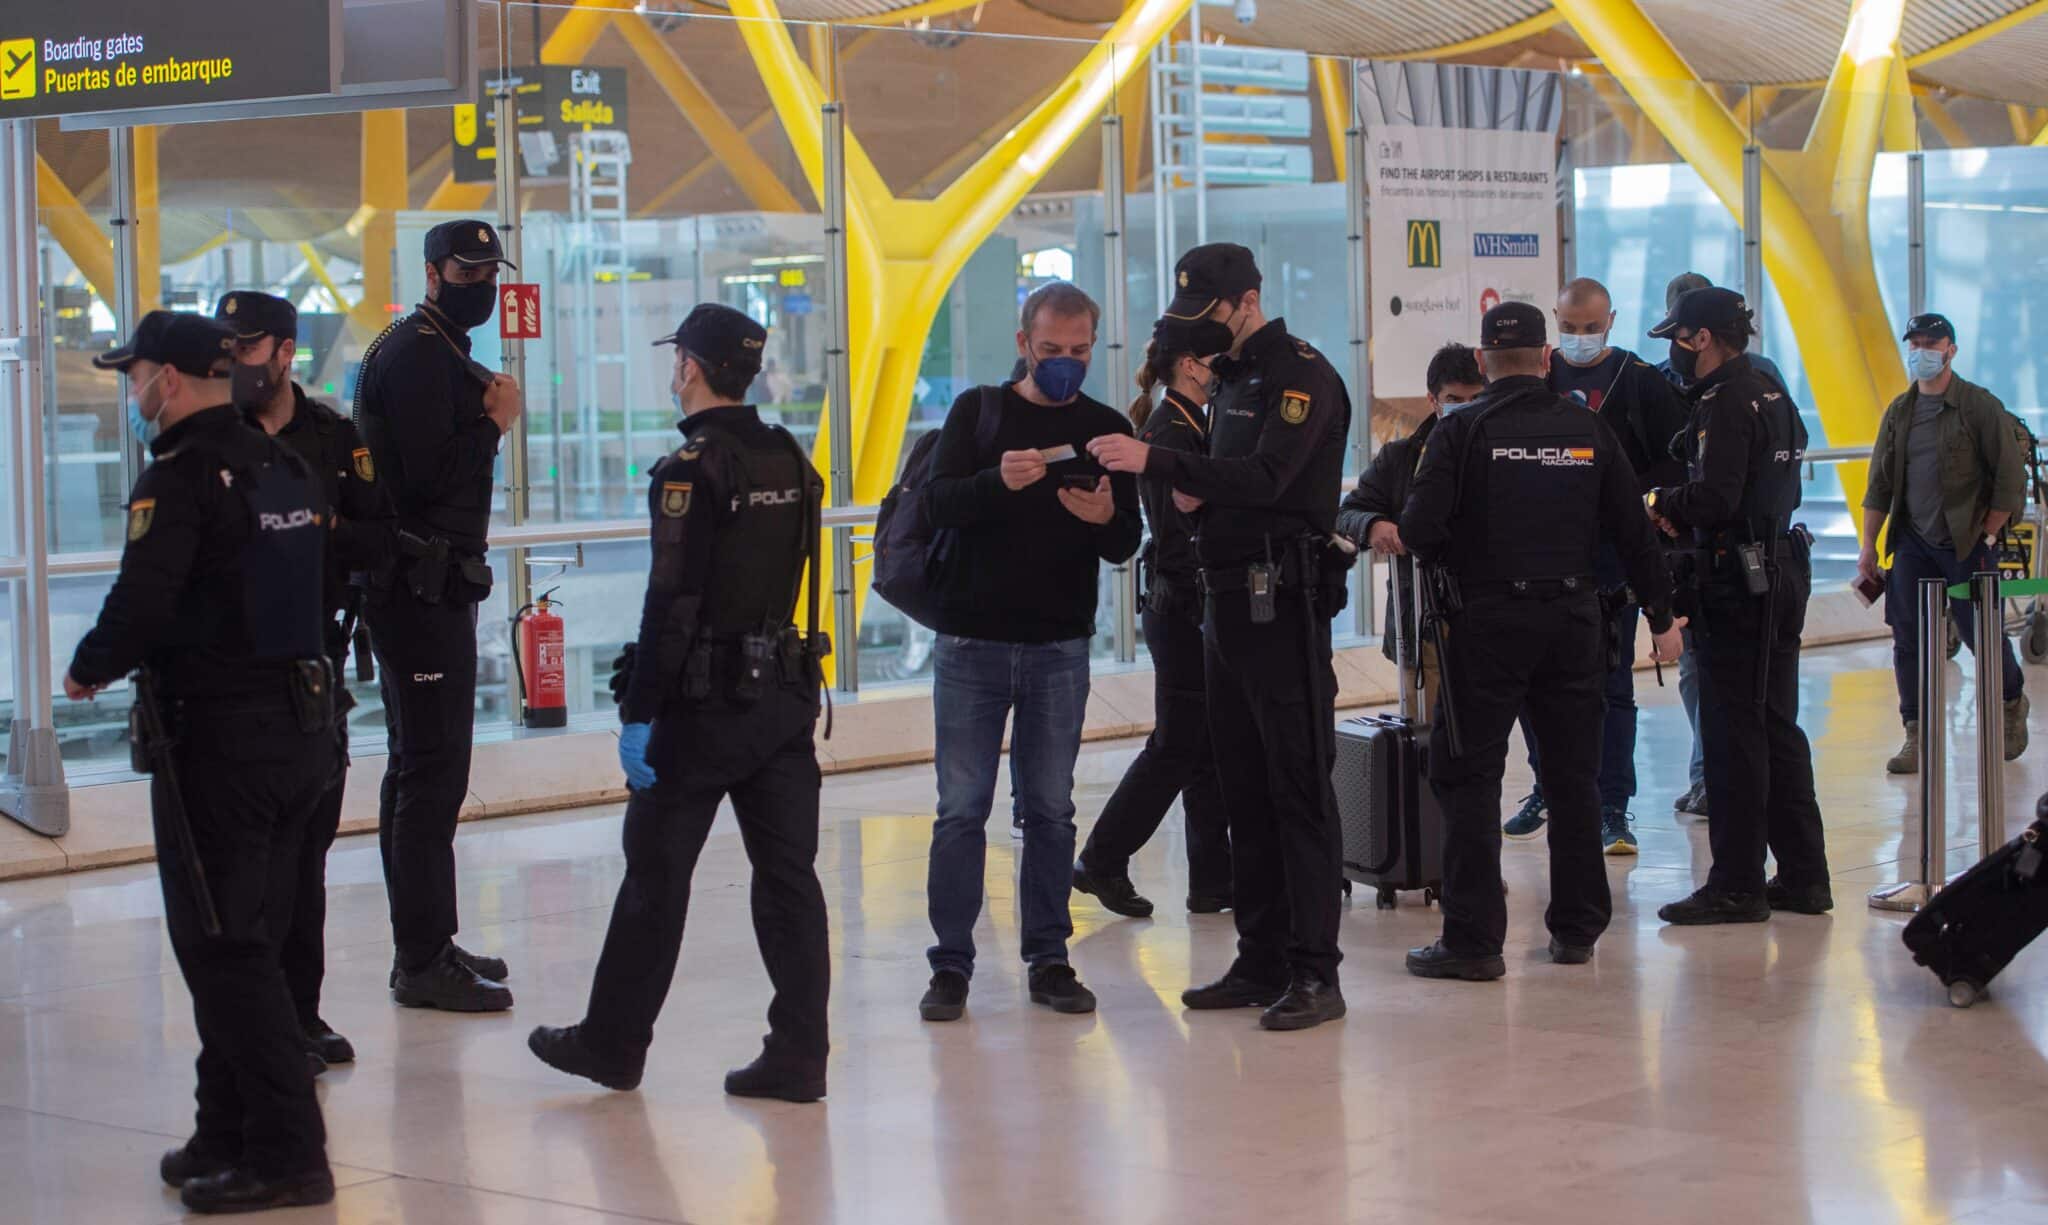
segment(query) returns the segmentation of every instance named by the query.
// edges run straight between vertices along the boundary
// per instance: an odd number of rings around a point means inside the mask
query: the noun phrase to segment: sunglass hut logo
[[[1593,448],[1569,447],[1494,447],[1491,452],[1493,462],[1535,463],[1547,467],[1593,467],[1595,453]]]

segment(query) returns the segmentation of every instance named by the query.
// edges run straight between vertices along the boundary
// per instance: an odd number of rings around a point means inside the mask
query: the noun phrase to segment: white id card
[[[1071,445],[1064,444],[1059,446],[1039,450],[1040,459],[1049,464],[1069,461],[1077,458],[1077,450]]]

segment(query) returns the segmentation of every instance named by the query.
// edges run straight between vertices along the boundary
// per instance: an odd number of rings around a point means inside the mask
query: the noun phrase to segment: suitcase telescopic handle
[[[1398,679],[1398,710],[1402,718],[1413,723],[1425,722],[1429,715],[1424,706],[1418,643],[1419,623],[1413,620],[1420,610],[1410,609],[1404,592],[1403,575],[1404,568],[1412,585],[1420,582],[1413,559],[1396,556],[1390,562],[1395,651]]]

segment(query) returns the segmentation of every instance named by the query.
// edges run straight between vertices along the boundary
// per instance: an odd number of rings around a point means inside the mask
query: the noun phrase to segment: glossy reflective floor
[[[1543,957],[1544,846],[1510,843],[1510,976],[1489,986],[1422,982],[1403,973],[1400,952],[1434,936],[1434,911],[1356,907],[1345,918],[1347,1020],[1303,1035],[1264,1034],[1246,1014],[1184,1014],[1177,993],[1227,965],[1230,919],[1180,914],[1179,835],[1162,836],[1135,869],[1161,916],[1135,923],[1077,904],[1074,963],[1102,1001],[1094,1017],[1066,1018],[1027,1005],[1015,963],[1014,846],[994,822],[982,962],[966,1022],[923,1026],[924,863],[933,797],[928,766],[830,780],[821,861],[835,941],[831,1101],[811,1108],[725,1100],[718,1076],[756,1051],[767,989],[747,919],[745,856],[728,821],[717,829],[700,868],[683,964],[640,1092],[614,1095],[551,1072],[524,1050],[527,1027],[577,1018],[620,870],[615,809],[467,825],[460,839],[466,943],[510,958],[519,1005],[510,1017],[468,1018],[394,1009],[383,990],[390,953],[374,842],[346,839],[332,856],[328,1017],[363,1054],[320,1084],[341,1191],[335,1206],[274,1219],[540,1225],[626,1221],[1121,1222],[2048,1222],[2048,950],[2026,952],[1982,1005],[1958,1012],[1862,898],[1918,840],[1913,783],[1881,773],[1898,735],[1884,646],[1818,651],[1808,658],[1805,707],[1819,762],[1839,910],[1744,928],[1663,930],[1653,913],[1703,872],[1705,830],[1673,819],[1689,741],[1675,695],[1644,673],[1638,859],[1611,861],[1617,918],[1591,967],[1552,967]],[[181,1217],[153,1166],[189,1125],[193,1036],[188,1000],[164,941],[154,869],[142,867],[0,885],[0,1220],[148,1225]],[[1954,846],[1975,846],[1969,686],[1956,672]],[[1086,751],[1078,804],[1086,827],[1136,746]],[[2005,772],[2014,830],[2048,781],[2046,744]]]

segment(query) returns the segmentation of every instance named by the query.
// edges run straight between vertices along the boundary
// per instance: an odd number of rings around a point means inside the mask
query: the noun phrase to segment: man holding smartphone
[[[1858,585],[1866,594],[1882,582],[1887,623],[1892,627],[1895,676],[1905,744],[1885,765],[1890,774],[1913,774],[1919,770],[1916,643],[1920,632],[1917,589],[1920,579],[1939,576],[1951,584],[1966,582],[1973,573],[1997,568],[1991,542],[2022,508],[2025,490],[2025,457],[2010,414],[1994,394],[1958,376],[1951,367],[1957,351],[1954,325],[1941,314],[1927,313],[1910,319],[1903,336],[1905,362],[1915,383],[1890,403],[1878,428],[1863,505],[1863,543],[1858,565]],[[2028,702],[2012,645],[2003,637],[2005,760],[2015,760],[2026,749]],[[1974,620],[1967,600],[1953,601],[1953,613],[1965,643],[1976,651]],[[1878,535],[1889,520],[1893,565],[1887,576],[1879,570]]]

